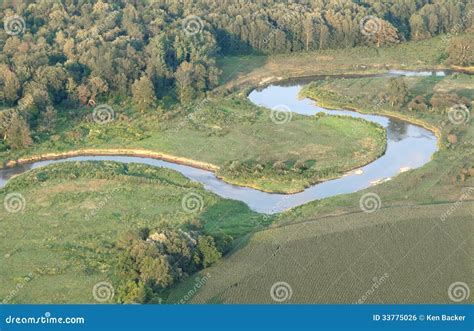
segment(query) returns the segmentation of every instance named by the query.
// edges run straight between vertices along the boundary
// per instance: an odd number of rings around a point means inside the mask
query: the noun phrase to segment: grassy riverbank
[[[22,210],[16,213],[8,212],[2,208],[0,215],[0,262],[2,266],[0,273],[0,302],[7,298],[9,303],[81,303],[94,302],[92,291],[94,284],[103,281],[113,282],[113,269],[117,259],[116,242],[128,231],[136,231],[141,228],[170,227],[176,229],[201,229],[206,233],[216,236],[229,236],[239,238],[263,226],[267,226],[271,219],[253,212],[243,203],[223,199],[203,189],[201,185],[192,182],[174,171],[135,164],[126,165],[113,162],[78,162],[50,166],[34,170],[11,180],[5,189],[0,189],[0,199],[4,202],[9,192],[23,195]],[[185,201],[193,194],[195,205]],[[16,290],[18,284],[24,286],[21,291]]]
[[[381,93],[388,92],[389,78],[362,78],[358,79],[331,79],[314,83],[304,90],[304,95],[317,99],[320,104],[335,108],[348,108],[371,114],[385,114],[405,118],[433,129],[441,135],[441,150],[435,154],[432,161],[421,168],[400,174],[392,180],[357,193],[338,196],[306,204],[278,216],[278,220],[271,228],[254,234],[248,243],[216,265],[202,272],[210,276],[208,282],[192,299],[192,303],[273,303],[269,290],[277,282],[286,282],[293,294],[285,303],[453,303],[447,293],[450,285],[457,281],[462,281],[472,288],[473,213],[474,161],[474,130],[471,122],[454,124],[449,120],[447,110],[434,109],[424,112],[377,102]],[[404,78],[411,98],[419,96],[429,100],[436,94],[454,94],[472,101],[474,94],[474,78],[458,74],[446,77],[420,77]],[[367,193],[379,198],[372,213],[363,212],[360,205]],[[177,288],[175,300],[192,286],[188,281]],[[456,142],[448,140],[448,135],[456,135]]]
[[[190,302],[231,303],[258,302],[273,303],[269,290],[275,282],[287,282],[292,288],[292,297],[286,303],[353,303],[365,297],[365,303],[449,303],[448,286],[460,280],[472,288],[473,210],[474,177],[469,174],[474,165],[472,123],[453,125],[445,112],[411,111],[404,107],[397,109],[378,102],[379,94],[387,92],[389,80],[384,78],[330,80],[314,83],[306,94],[331,107],[348,107],[362,112],[389,114],[421,123],[440,132],[441,149],[426,166],[400,174],[390,181],[356,193],[315,201],[271,218],[253,212],[241,203],[220,198],[173,171],[137,165],[124,165],[111,162],[62,164],[32,171],[14,178],[0,193],[3,202],[8,193],[20,193],[24,198],[24,210],[18,213],[0,212],[0,299],[8,297],[10,303],[60,303],[93,302],[92,289],[97,282],[113,281],[117,239],[129,230],[166,225],[184,230],[197,228],[209,234],[230,236],[235,239],[233,250],[214,266],[202,271],[210,276]],[[243,97],[233,94],[226,100],[220,97],[194,105],[193,110],[174,113],[163,110],[132,116],[123,104],[116,109],[117,119],[106,126],[84,121],[81,116],[72,121],[66,114],[56,123],[54,133],[35,136],[35,147],[21,152],[1,152],[2,160],[83,148],[106,148],[150,150],[199,161],[219,168],[216,172],[230,180],[271,190],[292,190],[307,185],[308,179],[300,176],[294,169],[297,161],[314,160],[316,166],[365,162],[363,158],[375,157],[383,146],[378,130],[360,121],[328,117],[310,118],[294,116],[290,122],[279,125],[270,120],[270,111],[252,105]],[[228,86],[239,86],[243,80],[250,86],[265,77],[283,72],[285,76],[316,73],[382,72],[387,66],[415,69],[442,67],[435,54],[442,45],[439,39],[383,49],[367,49],[359,62],[353,51],[327,51],[328,59],[307,54],[274,60],[271,73],[267,63],[247,81],[245,77],[232,76]],[[471,76],[456,75],[448,77],[405,78],[411,99],[419,95],[430,100],[435,93],[459,95],[472,101],[474,90]],[[196,286],[196,275],[190,275],[188,280],[168,291],[167,302],[178,302]],[[378,209],[371,214],[361,211],[360,200],[368,192],[381,198]],[[183,208],[183,199],[190,193],[198,194],[199,208],[191,212]],[[224,72],[228,74],[240,64],[225,58]],[[262,177],[249,175],[256,163],[263,166]],[[266,166],[282,160],[274,173],[266,173]],[[361,153],[364,139],[377,143]],[[226,172],[240,163],[241,176]],[[251,58],[242,58],[240,63],[261,63]],[[379,287],[368,295],[375,281]],[[457,142],[446,140],[453,133]]]
[[[449,133],[458,132],[465,134],[470,134],[467,125],[455,125],[449,121],[448,113],[450,108],[462,102],[468,103],[474,99],[474,76],[457,73],[446,77],[439,76],[419,77],[402,77],[403,82],[407,85],[407,103],[401,107],[394,105],[384,98],[384,93],[389,92],[390,78],[359,78],[347,80],[343,79],[333,79],[313,82],[302,90],[301,95],[315,100],[322,106],[335,109],[346,108],[368,114],[380,114],[400,118],[425,127],[437,134],[440,139],[441,147],[445,147],[449,143],[445,140]],[[418,97],[426,106],[426,110],[411,109],[413,100]],[[437,101],[436,106],[429,103]],[[471,141],[468,136],[466,142]]]
[[[31,148],[17,151],[5,151],[0,154],[0,159],[6,164],[12,165],[16,159],[21,163],[29,160],[53,158],[74,153],[90,154],[94,150],[100,154],[141,155],[169,160],[215,171],[218,176],[229,182],[271,192],[295,193],[312,184],[339,176],[350,170],[371,162],[385,152],[385,132],[379,126],[357,119],[328,117],[314,118],[294,114],[282,124],[275,121],[270,110],[257,107],[245,98],[238,96],[225,99],[219,98],[208,101],[193,109],[191,113],[177,113],[169,118],[163,114],[151,113],[131,118],[117,111],[117,121],[103,125],[82,120],[70,122],[65,114],[63,120],[57,122],[53,133],[37,136],[37,141]]]

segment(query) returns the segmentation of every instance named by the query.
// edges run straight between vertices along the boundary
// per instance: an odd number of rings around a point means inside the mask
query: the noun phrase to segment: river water
[[[273,85],[252,91],[249,95],[249,100],[257,105],[271,108],[283,105],[295,113],[311,116],[319,112],[323,112],[332,115],[339,115],[362,118],[379,124],[387,129],[387,147],[386,152],[382,157],[363,167],[355,170],[339,178],[314,185],[299,193],[287,195],[266,193],[254,189],[232,185],[219,179],[211,172],[187,166],[154,159],[147,158],[120,156],[88,156],[74,157],[58,160],[42,161],[9,169],[0,170],[0,187],[4,187],[8,179],[15,175],[20,174],[28,170],[55,163],[75,161],[102,161],[106,160],[127,163],[140,163],[155,166],[168,168],[178,171],[191,180],[202,183],[205,188],[224,198],[238,200],[244,202],[254,211],[271,214],[280,212],[313,201],[337,195],[356,192],[385,181],[390,180],[402,172],[420,167],[430,161],[432,156],[437,151],[437,137],[430,131],[404,121],[381,116],[367,115],[345,110],[331,110],[320,107],[313,100],[298,97],[303,84],[307,83],[307,78],[300,81],[294,79],[285,83]],[[390,71],[386,76],[413,76],[420,75],[425,76],[432,75],[443,76],[445,72],[420,72]]]

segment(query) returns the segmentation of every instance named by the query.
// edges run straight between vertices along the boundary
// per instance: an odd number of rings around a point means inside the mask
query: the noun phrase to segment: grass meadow
[[[216,265],[201,272],[208,275],[210,281],[191,299],[192,303],[270,303],[274,301],[269,293],[273,283],[286,282],[293,295],[284,303],[452,303],[447,293],[450,284],[460,280],[472,285],[472,263],[474,206],[473,199],[474,176],[465,175],[474,165],[473,145],[474,137],[473,121],[455,125],[449,121],[447,112],[428,111],[424,112],[394,108],[384,103],[374,108],[373,100],[388,88],[389,78],[362,78],[358,79],[329,79],[315,83],[303,91],[303,95],[312,97],[325,106],[336,108],[350,108],[366,113],[376,113],[408,118],[440,132],[440,150],[433,156],[433,160],[421,168],[402,173],[392,180],[357,193],[338,196],[309,203],[278,215],[277,219],[270,229],[260,231],[241,244],[240,248]],[[421,77],[405,78],[411,98],[420,95],[428,99],[437,93],[453,93],[472,100],[474,93],[473,76],[456,74],[448,77]],[[368,213],[361,211],[360,202],[364,194],[376,194],[380,199],[376,212]],[[176,292],[177,296],[189,290],[192,281],[181,285]],[[457,138],[457,143],[448,142],[448,135],[455,133]]]
[[[277,124],[272,119],[270,110],[254,106],[247,98],[237,96],[225,99],[219,98],[208,101],[188,116],[180,115],[166,119],[156,113],[147,114],[131,120],[117,114],[118,121],[105,125],[80,121],[73,125],[68,121],[58,121],[55,134],[37,138],[39,142],[31,148],[15,152],[0,152],[0,159],[4,162],[28,156],[70,151],[83,148],[140,149],[170,154],[175,156],[212,164],[219,168],[217,175],[229,182],[253,187],[270,192],[295,192],[317,182],[339,176],[348,171],[371,162],[385,152],[385,131],[378,126],[358,119],[325,117],[321,118],[312,118],[295,114],[287,123]],[[228,169],[235,160],[252,166],[250,168],[232,172]],[[307,171],[290,171],[296,161],[306,162]],[[285,163],[284,170],[277,172],[272,169],[275,162]],[[261,167],[263,171],[258,177],[254,166]],[[333,144],[337,140],[341,144]]]
[[[209,275],[205,285],[195,292],[197,274],[168,291],[167,302],[178,302],[192,290],[191,303],[273,303],[269,288],[276,282],[288,283],[292,294],[286,303],[444,303],[449,303],[448,286],[457,280],[473,285],[472,273],[474,177],[469,172],[474,166],[472,121],[461,125],[450,124],[446,113],[413,111],[382,106],[374,108],[373,100],[389,86],[386,78],[330,79],[313,84],[305,93],[327,106],[352,108],[364,112],[397,115],[419,122],[440,131],[440,149],[426,166],[400,174],[392,180],[360,192],[315,201],[271,217],[253,212],[243,203],[220,198],[173,171],[133,164],[127,165],[111,162],[64,163],[33,170],[12,179],[0,193],[2,202],[8,193],[19,192],[25,197],[24,211],[17,213],[0,212],[0,298],[9,298],[8,303],[93,303],[92,286],[101,281],[113,281],[116,242],[124,233],[146,227],[154,228],[163,225],[184,229],[198,228],[207,233],[231,236],[234,240],[233,249],[217,263],[200,273]],[[427,41],[409,42],[395,47],[324,51],[291,56],[225,58],[221,61],[223,86],[206,102],[194,106],[192,118],[186,110],[172,116],[164,109],[133,117],[124,104],[116,111],[117,119],[112,125],[100,126],[91,122],[58,120],[54,134],[35,137],[36,147],[15,154],[0,152],[1,160],[81,148],[142,148],[215,164],[227,180],[272,191],[294,191],[308,185],[314,178],[303,177],[289,171],[297,161],[317,160],[315,169],[340,166],[339,173],[374,159],[384,151],[384,139],[377,128],[360,121],[332,117],[306,118],[296,116],[285,126],[273,124],[266,109],[254,107],[245,98],[245,93],[220,95],[222,91],[258,85],[262,80],[316,74],[336,74],[381,72],[389,68],[410,69],[445,68],[439,55],[446,45],[442,37]],[[448,77],[414,77],[405,79],[411,97],[421,95],[429,99],[436,93],[454,93],[473,101],[474,87],[472,76],[456,74]],[[243,173],[227,173],[230,166],[237,159],[247,165],[285,163],[288,172],[271,172],[263,179]],[[360,199],[365,193],[375,193],[380,199],[379,209],[372,213],[361,212]],[[183,209],[183,198],[190,193],[199,195],[200,208],[192,212]],[[363,153],[359,153],[364,139],[371,142]],[[451,134],[456,134],[456,142],[447,140]]]
[[[240,237],[268,224],[272,219],[253,212],[244,203],[223,199],[206,191],[202,187],[174,171],[135,164],[126,165],[112,162],[73,162],[36,169],[11,180],[5,189],[0,190],[0,198],[3,202],[7,193],[22,193],[25,200],[22,212],[8,213],[2,208],[0,216],[0,262],[2,266],[0,270],[0,298],[7,298],[13,290],[15,294],[7,303],[83,303],[94,302],[92,291],[94,284],[103,281],[113,282],[113,268],[116,261],[116,241],[127,232],[146,227],[152,229],[164,225],[174,228],[202,228],[209,234],[222,233],[234,237]],[[197,206],[190,210],[183,208],[183,202],[190,193],[199,197]],[[14,291],[20,283],[25,290]]]

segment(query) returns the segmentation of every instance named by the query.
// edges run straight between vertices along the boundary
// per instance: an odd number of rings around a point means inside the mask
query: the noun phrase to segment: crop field
[[[342,216],[316,219],[262,231],[254,235],[248,243],[220,263],[204,271],[209,279],[204,287],[192,299],[192,303],[269,303],[274,302],[270,294],[272,285],[278,282],[286,282],[293,295],[284,303],[356,303],[360,300],[365,303],[450,303],[447,293],[449,285],[458,280],[472,280],[472,257],[469,253],[473,246],[472,220],[474,203],[463,203],[445,222],[439,219],[450,207],[450,203],[427,206],[399,207],[383,208],[371,214],[360,212]],[[176,292],[177,297],[191,285],[182,284],[182,289]]]

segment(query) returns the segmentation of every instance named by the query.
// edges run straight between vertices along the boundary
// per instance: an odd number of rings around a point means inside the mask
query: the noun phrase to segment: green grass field
[[[440,151],[423,167],[400,174],[392,180],[361,192],[315,201],[270,218],[253,212],[241,203],[220,198],[171,170],[106,162],[68,163],[35,170],[16,177],[0,193],[1,201],[8,193],[19,192],[26,198],[24,212],[12,214],[0,209],[0,300],[13,294],[8,303],[62,303],[93,302],[92,287],[99,281],[112,281],[112,269],[115,263],[115,243],[123,233],[146,226],[155,227],[165,224],[178,228],[198,227],[209,233],[224,233],[235,238],[233,250],[215,265],[200,272],[209,279],[191,299],[191,303],[274,303],[269,291],[275,282],[287,282],[293,294],[285,303],[353,303],[361,300],[366,303],[452,303],[447,293],[450,284],[460,281],[474,287],[472,253],[473,249],[474,177],[464,172],[474,166],[474,133],[472,122],[462,125],[452,125],[445,113],[412,111],[384,106],[374,107],[373,100],[388,87],[388,78],[363,78],[349,80],[331,79],[314,84],[305,93],[326,105],[337,107],[350,107],[364,112],[398,115],[438,129],[441,134]],[[269,111],[254,107],[241,96],[233,94],[227,99],[217,97],[197,108],[194,119],[184,121],[186,112],[166,119],[160,114],[146,114],[136,118],[120,119],[108,126],[79,122],[58,122],[56,134],[49,137],[38,137],[39,145],[22,153],[0,155],[2,159],[86,147],[110,147],[147,148],[216,164],[226,169],[229,161],[297,161],[295,151],[309,160],[318,160],[317,165],[344,164],[349,168],[364,159],[354,158],[354,153],[360,152],[362,139],[371,138],[376,144],[366,150],[367,158],[376,157],[384,145],[377,130],[363,122],[327,117],[317,119],[295,116],[287,125],[276,125],[269,119]],[[224,88],[255,85],[268,76],[285,77],[323,73],[379,72],[389,67],[417,69],[443,67],[438,52],[444,47],[440,38],[428,41],[404,44],[393,48],[327,51],[290,57],[230,58],[222,60]],[[472,101],[474,94],[473,76],[457,75],[437,78],[405,78],[411,96],[422,95],[428,98],[437,93],[456,93]],[[308,185],[308,178],[300,178],[297,184],[289,185],[284,175],[265,181],[246,174],[229,180],[270,190],[293,190]],[[166,302],[178,302],[195,288],[197,275],[191,275],[188,280],[170,290]],[[376,193],[381,199],[381,208],[372,214],[362,212],[358,202],[365,193]],[[202,209],[192,214],[183,209],[182,200],[190,191],[202,197]],[[447,135],[454,132],[458,143],[448,143]],[[241,65],[250,65],[249,69],[241,69]],[[339,144],[333,147],[334,136]]]
[[[473,197],[474,177],[462,175],[466,169],[472,169],[474,165],[474,131],[470,122],[457,126],[449,122],[447,112],[411,111],[404,107],[398,109],[383,103],[374,107],[373,100],[387,90],[389,78],[362,78],[358,79],[330,79],[315,83],[301,93],[328,107],[341,108],[348,107],[366,113],[377,113],[404,117],[438,130],[441,134],[440,151],[435,154],[432,161],[421,168],[401,174],[392,180],[361,192],[315,201],[278,215],[278,219],[271,229],[261,231],[242,242],[242,247],[216,265],[201,272],[209,277],[208,283],[191,299],[192,303],[273,303],[270,291],[273,283],[284,281],[292,288],[292,297],[284,303],[354,303],[360,300],[366,303],[451,303],[447,290],[453,282],[462,281],[472,287],[474,280],[472,276],[473,225],[474,209]],[[472,101],[474,94],[474,81],[472,76],[458,74],[445,77],[421,77],[405,78],[411,97],[422,95],[428,99],[436,93],[455,93]],[[360,211],[360,198],[367,193],[375,193],[380,197],[381,209],[371,214]],[[192,285],[190,281],[182,284],[175,292],[176,298],[187,292]],[[455,132],[459,141],[453,145],[447,141],[448,134]]]
[[[85,162],[61,164],[34,170],[12,180],[5,189],[0,190],[0,198],[3,202],[7,193],[21,193],[25,199],[24,210],[17,213],[9,213],[2,207],[0,214],[0,262],[2,266],[0,270],[0,297],[2,301],[21,283],[25,287],[7,302],[12,303],[82,303],[93,302],[92,287],[100,281],[111,281],[113,267],[116,262],[116,251],[114,247],[118,239],[127,231],[135,231],[144,227],[155,228],[165,224],[175,228],[201,227],[208,233],[223,233],[235,237],[240,237],[268,223],[271,219],[250,211],[243,203],[220,198],[175,172],[170,170],[133,164],[127,165],[111,162]],[[198,207],[190,211],[183,208],[183,200],[190,193],[198,195],[201,201]]]
[[[0,158],[4,161],[28,156],[88,148],[134,148],[166,153],[176,156],[213,164],[221,169],[217,175],[230,182],[273,192],[293,192],[300,191],[309,185],[320,181],[339,176],[348,171],[371,162],[384,153],[386,144],[384,131],[378,126],[356,119],[331,117],[316,119],[294,114],[289,122],[280,124],[272,122],[270,110],[254,106],[245,96],[226,99],[219,98],[204,103],[193,112],[191,117],[179,115],[166,120],[156,114],[148,114],[135,119],[121,120],[105,125],[80,121],[73,126],[65,119],[57,123],[57,130],[54,135],[39,138],[40,142],[29,149],[14,152],[6,151],[0,154]],[[227,169],[234,160],[251,165],[251,168],[232,173]],[[272,168],[273,164],[278,161],[286,163],[287,171],[275,172]],[[290,171],[296,161],[306,162],[306,171]],[[259,177],[253,167],[258,164],[263,166]],[[338,145],[332,144],[335,140],[340,141]]]

